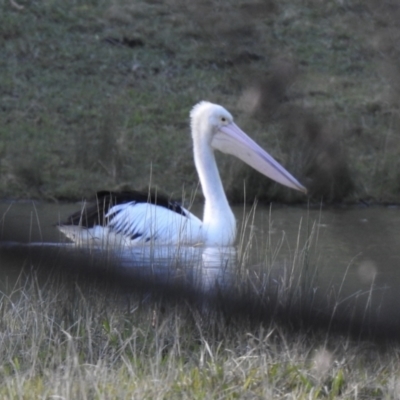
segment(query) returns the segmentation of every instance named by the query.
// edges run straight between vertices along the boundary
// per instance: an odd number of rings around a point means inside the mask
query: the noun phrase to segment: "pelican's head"
[[[264,175],[284,185],[303,192],[307,192],[306,188],[299,183],[296,179],[264,150],[258,145],[234,123],[232,115],[222,106],[205,101],[203,101],[194,106],[190,114],[193,140],[196,146],[200,142],[220,151],[237,157]]]
[[[198,136],[201,136],[201,139],[206,139],[207,143],[212,144],[213,137],[221,127],[226,126],[234,122],[231,114],[222,106],[205,101],[202,101],[194,106],[190,114],[191,120],[192,135],[194,140],[199,139]]]

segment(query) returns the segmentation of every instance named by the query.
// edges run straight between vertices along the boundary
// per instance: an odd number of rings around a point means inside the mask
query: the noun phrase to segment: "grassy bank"
[[[54,247],[2,246],[0,250],[3,277],[0,281],[0,394],[1,398],[132,399],[370,399],[398,399],[400,373],[398,329],[389,334],[386,324],[377,324],[371,304],[374,290],[373,278],[363,306],[363,296],[341,294],[341,287],[324,288],[318,287],[312,233],[309,238],[301,237],[287,268],[282,268],[274,274],[271,268],[279,246],[260,253],[259,263],[249,269],[249,251],[257,244],[250,240],[241,244],[238,263],[229,282],[220,279],[211,291],[183,278],[195,273],[193,264],[171,261],[171,268],[157,274],[157,260],[148,261],[145,268],[124,270],[109,253],[84,252]]]
[[[365,1],[325,2],[314,0],[300,2],[287,0],[283,1],[197,2],[195,6],[179,0],[155,1],[94,0],[90,1],[0,1],[0,41],[3,50],[0,59],[0,197],[81,199],[102,188],[147,188],[148,182],[179,198],[183,186],[190,190],[197,186],[197,177],[193,166],[188,128],[188,111],[198,100],[206,99],[226,105],[243,128],[266,148],[308,187],[314,199],[355,201],[359,199],[389,202],[398,201],[400,191],[398,121],[399,80],[397,39],[399,31],[396,23],[400,8],[392,2]],[[220,157],[222,175],[231,200],[242,201],[244,179],[248,198],[256,196],[261,200],[302,201],[304,197],[272,183],[228,158]]]
[[[288,325],[226,313],[223,308],[203,307],[181,299],[174,301],[160,293],[156,294],[138,290],[133,294],[111,280],[69,280],[50,273],[45,280],[29,275],[20,279],[12,288],[1,293],[0,394],[3,399],[26,398],[108,399],[112,398],[163,399],[233,399],[237,398],[300,399],[398,399],[399,381],[399,346],[394,344],[382,349],[370,342],[354,340],[347,336],[329,334],[310,330],[294,330]]]

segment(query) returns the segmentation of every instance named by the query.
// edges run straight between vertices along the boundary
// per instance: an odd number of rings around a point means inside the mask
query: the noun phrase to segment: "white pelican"
[[[301,184],[275,160],[249,137],[234,123],[232,115],[222,106],[203,101],[194,106],[190,114],[195,166],[197,170],[205,200],[204,212],[202,221],[179,204],[166,199],[135,192],[99,192],[97,196],[97,204],[87,207],[69,217],[68,221],[59,225],[59,229],[71,240],[82,245],[110,245],[131,246],[139,243],[182,244],[190,245],[201,244],[208,246],[229,246],[233,244],[236,236],[236,221],[225,194],[215,160],[214,150],[234,155],[264,175],[286,186],[307,193],[306,188]]]

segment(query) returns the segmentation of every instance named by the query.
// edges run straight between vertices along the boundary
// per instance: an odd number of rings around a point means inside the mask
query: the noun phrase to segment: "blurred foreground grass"
[[[181,1],[74,0],[18,1],[0,0],[0,196],[15,198],[80,199],[104,188],[146,188],[150,183],[179,198],[183,189],[195,190],[198,181],[192,160],[188,115],[191,106],[203,98],[224,105],[234,114],[239,125],[267,149],[308,187],[314,200],[398,202],[400,192],[399,124],[400,78],[398,45],[400,6],[394,1],[355,0],[326,2],[319,0],[297,1],[291,0],[203,1],[192,3]],[[293,202],[306,200],[302,195],[276,185],[228,157],[221,156],[219,162],[225,186],[232,201],[242,201],[245,181],[247,198]]]
[[[188,290],[161,290],[133,280],[119,279],[102,268],[107,262],[106,258],[90,272],[87,265],[68,264],[63,255],[60,259],[61,265],[50,270],[42,260],[33,268],[44,267],[44,273],[38,274],[25,267],[18,280],[8,286],[3,282],[0,298],[0,358],[0,397],[10,399],[62,398],[72,399],[302,399],[397,399],[400,385],[399,345],[395,342],[381,345],[349,335],[345,325],[336,333],[329,330],[313,329],[311,325],[298,326],[299,318],[287,313],[293,305],[297,306],[306,298],[300,296],[295,284],[280,293],[273,308],[271,298],[278,294],[268,290],[256,303],[265,307],[246,309],[246,303],[239,306],[237,295],[233,293],[233,303],[219,298],[218,292],[209,301],[195,300]],[[284,303],[290,306],[283,313],[277,312]],[[19,248],[18,258],[24,258]],[[291,299],[294,290],[298,293]]]

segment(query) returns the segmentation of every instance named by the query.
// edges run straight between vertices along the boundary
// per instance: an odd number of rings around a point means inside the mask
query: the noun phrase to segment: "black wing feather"
[[[153,191],[147,193],[136,191],[124,191],[120,192],[104,191],[99,191],[96,196],[96,200],[94,204],[85,204],[83,209],[69,216],[65,222],[59,225],[77,225],[88,228],[98,225],[102,226],[106,225],[106,220],[105,216],[113,206],[120,204],[133,203],[151,203],[163,207],[187,217],[187,213],[179,202],[169,200],[167,196],[158,193]]]

